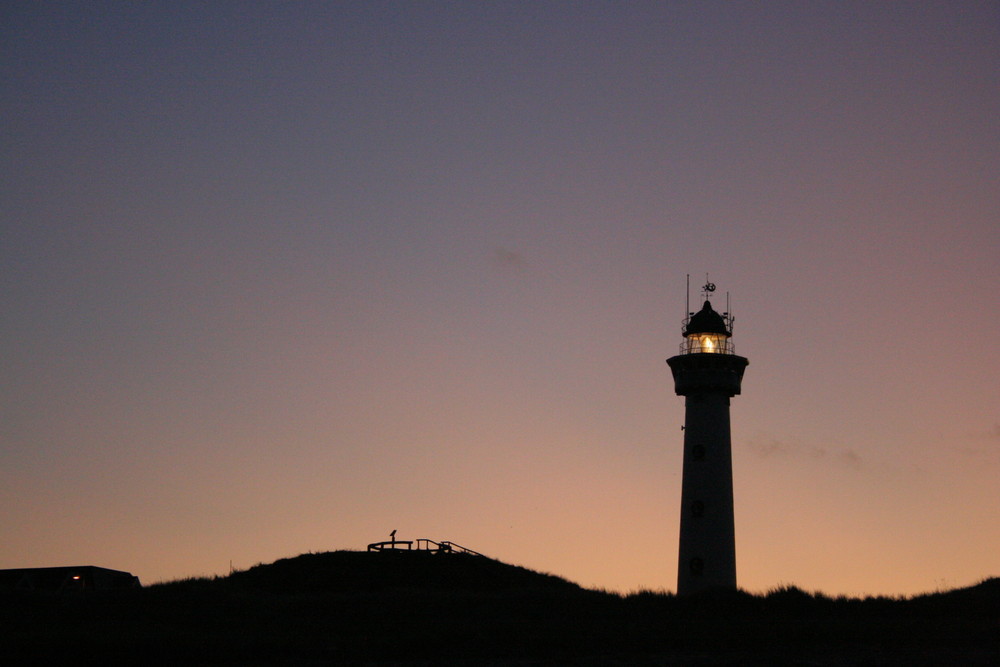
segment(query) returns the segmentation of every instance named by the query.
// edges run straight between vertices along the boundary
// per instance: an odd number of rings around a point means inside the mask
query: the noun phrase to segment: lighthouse
[[[731,397],[740,394],[742,378],[749,360],[736,355],[731,339],[733,318],[728,311],[721,314],[714,310],[709,299],[715,290],[715,284],[707,282],[703,289],[704,303],[700,311],[688,313],[682,325],[683,340],[679,355],[666,359],[674,378],[676,395],[685,396],[685,420],[683,430],[683,464],[677,594],[686,595],[709,589],[736,589],[736,573],[734,505],[729,405]]]

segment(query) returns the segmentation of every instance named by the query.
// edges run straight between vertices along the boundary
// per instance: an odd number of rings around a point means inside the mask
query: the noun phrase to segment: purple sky
[[[751,362],[732,410],[739,582],[752,591],[790,583],[831,593],[909,594],[1000,575],[1000,354],[997,297],[1000,267],[1000,5],[994,2],[55,3],[7,2],[0,18],[0,567],[90,564],[129,570],[146,582],[218,573],[312,550],[358,549],[398,528],[400,538],[449,539],[497,558],[614,590],[675,588],[683,410],[664,359],[677,352],[688,272],[695,303],[706,272],[733,299],[736,350]]]

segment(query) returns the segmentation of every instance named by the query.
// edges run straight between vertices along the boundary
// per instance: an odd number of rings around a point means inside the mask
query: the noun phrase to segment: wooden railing
[[[425,538],[417,539],[417,549],[420,550],[434,551],[440,553],[461,553],[479,556],[483,556],[483,554],[449,541],[444,541],[438,542]]]
[[[436,553],[460,553],[478,556],[483,556],[483,554],[449,541],[437,541],[425,538],[416,539],[416,551],[424,551]],[[368,544],[367,551],[371,552],[376,551],[409,551],[413,550],[414,541],[408,540],[394,540],[378,542]]]

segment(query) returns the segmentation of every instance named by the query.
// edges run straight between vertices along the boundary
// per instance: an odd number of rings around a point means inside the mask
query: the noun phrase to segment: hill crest
[[[246,570],[234,572],[225,579],[231,586],[246,590],[293,593],[376,593],[397,590],[418,590],[448,592],[489,592],[519,590],[544,590],[558,592],[584,591],[579,585],[557,576],[538,572],[483,556],[458,553],[445,554],[422,551],[370,552],[348,551],[303,554],[266,564],[258,564]]]

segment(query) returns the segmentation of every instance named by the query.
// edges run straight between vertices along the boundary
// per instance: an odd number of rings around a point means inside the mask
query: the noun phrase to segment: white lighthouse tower
[[[714,284],[707,282],[703,290],[706,301],[698,313],[689,312],[683,323],[680,354],[667,360],[674,378],[676,394],[685,396],[684,446],[677,595],[685,595],[709,589],[736,589],[736,570],[733,484],[729,406],[731,397],[740,394],[742,379],[748,360],[735,354],[731,339],[733,318],[729,312],[717,313],[708,299],[716,289]]]

